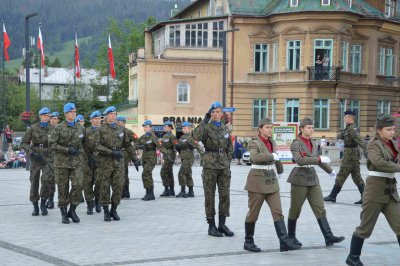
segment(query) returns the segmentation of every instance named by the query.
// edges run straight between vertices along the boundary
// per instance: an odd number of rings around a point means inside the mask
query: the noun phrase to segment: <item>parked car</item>
[[[14,137],[13,140],[12,145],[18,148],[19,148],[22,142],[22,137]]]
[[[251,165],[250,158],[250,153],[251,152],[247,151],[243,153],[242,157],[242,161],[247,165]]]

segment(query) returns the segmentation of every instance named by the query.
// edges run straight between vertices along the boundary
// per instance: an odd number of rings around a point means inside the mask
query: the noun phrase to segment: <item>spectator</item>
[[[242,156],[242,152],[243,146],[240,140],[236,137],[235,136],[234,151],[234,158],[236,159],[237,163],[237,165],[241,165],[240,161]]]
[[[12,148],[12,140],[14,136],[14,131],[10,129],[9,125],[6,125],[6,127],[3,132],[5,136],[6,140],[7,144],[8,142],[8,147],[11,148]]]

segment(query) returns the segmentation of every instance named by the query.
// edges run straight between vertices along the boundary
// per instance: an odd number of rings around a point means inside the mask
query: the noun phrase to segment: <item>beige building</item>
[[[133,129],[141,134],[141,124],[147,118],[152,120],[154,124],[160,124],[167,119],[173,119],[177,122],[190,120],[195,123],[201,121],[211,102],[222,99],[222,45],[224,30],[239,29],[239,31],[227,33],[227,69],[226,106],[236,107],[232,122],[234,135],[251,136],[257,133],[256,125],[259,119],[267,116],[278,122],[296,122],[306,116],[315,119],[316,136],[334,137],[339,129],[343,127],[342,113],[349,108],[357,113],[357,123],[363,136],[372,131],[377,113],[397,111],[400,107],[399,71],[400,41],[400,15],[398,1],[388,0],[263,0],[259,1],[225,0],[197,0],[169,20],[158,24],[145,32],[145,47],[130,57],[130,89],[129,100],[137,100],[137,106],[125,111],[131,118]]]

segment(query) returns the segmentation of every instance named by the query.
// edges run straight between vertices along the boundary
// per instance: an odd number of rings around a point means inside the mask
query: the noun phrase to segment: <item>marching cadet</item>
[[[34,208],[32,215],[37,217],[39,214],[39,207],[38,202],[40,198],[40,210],[42,215],[47,215],[48,213],[47,208],[45,204],[50,192],[49,186],[51,154],[49,150],[48,139],[53,127],[53,126],[49,124],[50,109],[44,106],[39,112],[40,122],[34,124],[28,128],[22,140],[21,146],[29,155],[31,160],[30,173],[30,200],[33,204]],[[40,194],[39,191],[39,184],[40,186]]]
[[[360,147],[364,150],[366,149],[366,145],[360,137],[358,133],[354,124],[355,122],[356,114],[351,110],[347,110],[344,114],[344,119],[346,126],[345,130],[338,134],[337,139],[344,139],[344,154],[340,169],[335,181],[335,184],[330,194],[323,199],[326,201],[336,202],[336,198],[342,187],[351,172],[351,175],[354,183],[356,184],[361,195],[362,196],[365,187],[365,183],[361,176],[360,169],[360,162],[361,156],[359,148]],[[362,198],[358,201],[354,202],[354,204],[362,204]]]
[[[295,244],[299,246],[303,245],[295,238],[296,222],[300,215],[302,207],[306,199],[307,199],[316,217],[322,233],[325,239],[326,246],[330,246],[334,244],[343,241],[345,237],[338,237],[334,236],[329,225],[326,215],[322,193],[317,174],[313,166],[319,166],[333,178],[337,175],[329,165],[330,159],[324,156],[318,156],[318,146],[311,140],[314,130],[314,123],[310,118],[305,118],[300,121],[300,133],[296,140],[290,146],[293,160],[298,166],[293,168],[287,181],[291,184],[291,202],[288,219],[288,234]]]
[[[49,185],[49,197],[47,201],[45,206],[49,209],[53,209],[54,207],[54,199],[55,187],[54,166],[54,151],[49,150],[49,168],[50,166],[49,173],[48,183]],[[60,121],[59,116],[60,116],[59,112],[52,112],[50,115],[50,123],[53,127],[54,128],[59,122]]]
[[[143,151],[142,158],[142,162],[143,168],[142,177],[143,185],[146,190],[146,193],[142,200],[147,201],[151,200],[155,200],[154,191],[154,182],[152,176],[152,172],[155,167],[157,160],[156,149],[162,147],[156,136],[152,131],[152,122],[146,119],[142,125],[145,132],[145,134],[141,136],[138,140],[137,145],[138,143],[138,149],[141,149]]]
[[[192,166],[194,161],[194,157],[193,150],[196,149],[201,155],[202,153],[199,145],[193,138],[190,133],[192,129],[192,124],[186,121],[182,123],[182,130],[184,134],[181,136],[177,145],[174,145],[180,154],[181,160],[181,166],[178,174],[178,178],[181,189],[180,193],[175,197],[181,197],[185,198],[190,197],[194,197],[192,173]],[[188,194],[185,189],[187,185],[188,189]]]
[[[171,196],[175,196],[174,186],[173,165],[175,161],[176,156],[175,145],[178,141],[173,133],[172,135],[173,123],[169,121],[165,121],[163,131],[165,132],[163,136],[160,140],[162,144],[161,151],[163,154],[163,162],[160,173],[165,191],[159,196],[164,197]]]
[[[230,164],[233,154],[233,150],[230,131],[226,125],[221,122],[223,115],[222,106],[220,102],[214,102],[211,106],[205,117],[192,133],[195,139],[201,141],[204,145],[205,149],[205,153],[203,157],[203,168],[202,175],[205,198],[205,208],[206,218],[209,225],[208,234],[215,237],[222,237],[223,235],[231,237],[235,234],[225,225],[226,217],[230,216],[229,210],[230,208],[230,183],[231,177]],[[218,186],[219,198],[219,225],[217,230],[215,223],[215,194],[216,186]]]
[[[300,246],[295,245],[289,237],[285,225],[280,196],[278,179],[273,167],[275,165],[279,177],[283,172],[283,167],[276,152],[276,144],[272,137],[272,122],[268,117],[259,121],[258,126],[259,135],[249,143],[250,157],[252,164],[251,169],[248,175],[245,188],[248,192],[248,202],[249,210],[246,216],[245,227],[245,236],[244,249],[253,252],[259,252],[262,250],[255,245],[253,237],[255,229],[255,224],[257,220],[264,201],[269,205],[274,222],[275,229],[280,243],[280,251],[297,250]]]
[[[105,116],[105,123],[98,128],[95,133],[95,146],[94,150],[98,153],[100,185],[100,201],[103,207],[104,213],[104,221],[109,222],[112,218],[116,221],[121,220],[117,212],[117,206],[120,204],[123,186],[125,181],[124,176],[124,156],[123,149],[127,150],[129,156],[136,164],[140,165],[133,147],[130,142],[124,128],[120,126],[116,123],[116,117],[117,115],[115,106],[109,106],[103,113]],[[110,199],[111,197],[111,210],[109,210],[109,205]],[[110,198],[110,185],[113,191]]]
[[[78,114],[75,119],[75,124],[76,122],[77,126],[81,126],[84,133],[86,131],[84,127],[85,123],[85,121],[83,115],[79,114]],[[87,179],[87,177],[85,177],[89,175],[89,170],[85,163],[83,163],[82,168],[83,174],[82,172],[83,180]],[[87,162],[87,157],[85,152],[81,152],[80,154],[83,162]],[[81,194],[80,201],[81,203],[85,202],[85,200],[82,192]],[[82,145],[84,145],[85,139],[85,135],[82,139]],[[83,186],[82,189],[84,189]]]
[[[399,151],[397,143],[394,139],[395,129],[395,120],[390,114],[382,114],[377,117],[376,128],[376,136],[368,145],[368,154],[367,167],[369,171],[363,196],[361,216],[361,224],[356,228],[351,241],[350,252],[346,260],[346,264],[351,265],[363,265],[360,258],[362,247],[365,239],[369,238],[378,219],[380,213],[384,214],[391,228],[395,232],[400,246],[400,200],[396,184],[395,173],[400,172],[399,157]]]
[[[74,103],[68,102],[64,107],[65,121],[55,126],[55,127],[50,136],[49,142],[51,147],[55,153],[54,160],[55,178],[58,190],[58,207],[60,208],[62,216],[62,223],[69,224],[70,222],[68,218],[71,218],[74,223],[79,223],[80,220],[76,213],[76,208],[79,204],[82,191],[82,184],[83,180],[82,173],[82,162],[80,154],[83,152],[82,141],[84,136],[83,127],[76,125],[75,121],[76,115],[76,108]],[[69,204],[70,206],[67,214],[67,208]],[[71,190],[69,186],[71,180]]]

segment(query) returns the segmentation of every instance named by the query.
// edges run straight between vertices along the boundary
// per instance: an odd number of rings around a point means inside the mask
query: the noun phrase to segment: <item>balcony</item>
[[[318,67],[313,66],[306,68],[308,69],[309,77],[309,81],[336,81],[340,80],[340,67]]]

